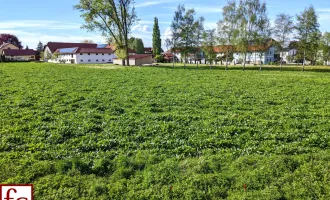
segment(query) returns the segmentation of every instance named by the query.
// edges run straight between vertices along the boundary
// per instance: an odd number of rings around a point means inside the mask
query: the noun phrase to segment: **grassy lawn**
[[[203,65],[197,70],[195,65],[191,65],[185,70],[181,64],[172,69],[171,64],[154,67],[123,67],[108,65],[60,65],[44,63],[6,63],[0,67],[0,183],[33,183],[35,187],[35,199],[243,199],[330,199],[330,67],[306,67],[306,72],[301,72],[301,66],[284,66],[282,73],[277,66],[265,66],[261,72],[257,67],[249,67],[243,72],[240,66],[231,66],[228,72],[221,65],[209,70],[209,66]]]

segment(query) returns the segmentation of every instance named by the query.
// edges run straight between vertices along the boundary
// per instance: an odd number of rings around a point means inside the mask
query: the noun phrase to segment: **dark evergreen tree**
[[[160,31],[158,23],[158,19],[156,16],[154,19],[153,36],[152,46],[153,48],[153,54],[156,56],[161,54],[161,38]]]
[[[37,50],[38,56],[40,53],[41,51],[42,53],[44,46],[43,44],[40,40],[37,46]]]

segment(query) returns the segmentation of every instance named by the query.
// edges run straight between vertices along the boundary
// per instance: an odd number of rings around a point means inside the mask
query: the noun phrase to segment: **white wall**
[[[261,60],[263,64],[267,64],[271,62],[275,62],[275,53],[276,49],[275,47],[271,47],[265,52],[259,52],[247,53],[246,61],[248,62],[255,63],[260,63]],[[240,59],[243,63],[244,57],[244,53],[236,52],[232,54],[234,58],[232,61],[229,62],[234,62],[239,63],[239,61]],[[181,53],[175,53],[175,55],[179,60],[180,62],[181,56],[182,58]],[[217,57],[221,57],[224,56],[224,53],[219,53],[218,52]]]
[[[255,63],[260,63],[261,60],[263,64],[267,64],[271,62],[275,62],[275,51],[276,51],[275,47],[271,47],[265,52],[257,52],[247,53],[246,61],[254,64]],[[233,62],[237,63],[241,63],[239,61],[243,62],[244,60],[244,53],[239,52],[235,52],[234,54],[233,52],[233,58],[234,56]],[[219,54],[217,55],[221,55],[223,54]]]
[[[97,53],[89,53],[91,54],[86,53],[82,53],[82,56],[80,53],[74,54],[62,54],[58,56],[58,58],[54,61],[49,61],[59,63],[61,59],[65,61],[65,63],[69,64],[73,63],[71,61],[73,58],[75,64],[99,64],[112,63],[114,58],[116,58],[116,55],[114,54],[104,53],[102,56],[102,53],[98,53],[98,55],[95,54]]]
[[[50,57],[49,61],[47,58],[47,54],[48,55],[52,56],[52,54],[48,46],[47,45],[44,51],[44,59],[49,62],[53,62]]]
[[[77,55],[77,64],[90,64],[107,63],[113,63],[113,59],[118,57],[114,54],[113,53],[109,55],[109,53],[104,53],[102,56],[102,53],[98,53],[98,55],[95,54],[97,53],[90,53],[90,55],[87,54],[89,53],[83,53],[82,56],[79,52]]]

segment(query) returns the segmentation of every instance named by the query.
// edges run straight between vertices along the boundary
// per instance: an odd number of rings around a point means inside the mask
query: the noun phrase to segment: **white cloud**
[[[154,21],[149,21],[143,20],[138,22],[141,24],[146,24],[153,25],[154,23]],[[166,22],[158,21],[158,24],[172,24],[170,22]]]
[[[330,12],[330,8],[323,8],[321,9],[316,9],[317,12]]]
[[[157,1],[146,1],[139,3],[135,5],[136,8],[145,7],[157,5],[162,4],[174,2],[176,2],[176,0],[159,0]]]
[[[213,29],[217,28],[217,22],[204,22],[204,28],[207,29]]]
[[[165,39],[170,38],[172,38],[172,32],[170,27],[166,28],[166,29],[164,33],[164,35]]]
[[[45,44],[50,41],[57,42],[80,42],[85,39],[93,40],[94,42],[99,43],[104,43],[105,39],[99,35],[91,35],[93,34],[80,35],[63,34],[55,35],[50,35],[41,33],[21,31],[20,30],[0,29],[0,33],[7,33],[14,34],[18,37],[21,42],[22,40],[22,45],[24,46],[28,45],[30,49],[31,48],[36,48],[37,45],[40,40],[43,44]]]
[[[135,7],[139,8],[140,7],[145,7],[155,5],[161,4],[163,2],[159,1],[158,2],[156,1],[146,1],[148,2],[143,2],[136,5]]]
[[[14,20],[12,21],[4,21],[0,22],[0,29],[15,29],[24,28],[37,29],[44,28],[54,30],[64,30],[75,29],[79,29],[81,25],[76,23],[71,23],[58,21],[42,20]]]
[[[132,31],[136,31],[140,32],[149,33],[151,32],[151,28],[148,28],[150,27],[146,25],[142,25],[138,24],[139,25],[135,25],[132,29]]]
[[[193,8],[196,12],[198,14],[214,13],[218,13],[221,14],[222,12],[222,7],[220,6],[208,6],[197,4],[186,4],[186,9],[191,9]]]

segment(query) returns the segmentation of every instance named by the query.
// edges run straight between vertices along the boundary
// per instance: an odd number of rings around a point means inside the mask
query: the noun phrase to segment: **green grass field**
[[[171,69],[171,64],[154,67],[132,67],[126,68],[109,66],[59,65],[44,63],[7,63],[0,66],[0,183],[33,183],[35,188],[35,199],[42,199],[197,199],[330,199],[330,67],[307,67],[305,72],[301,72],[301,67],[284,67],[284,72],[279,72],[279,67],[265,67],[263,71],[257,71],[258,67],[250,67],[244,72],[240,66],[230,66],[230,71],[224,71],[224,67],[216,67],[211,70],[205,65],[198,69],[192,64],[185,70],[181,65]]]

